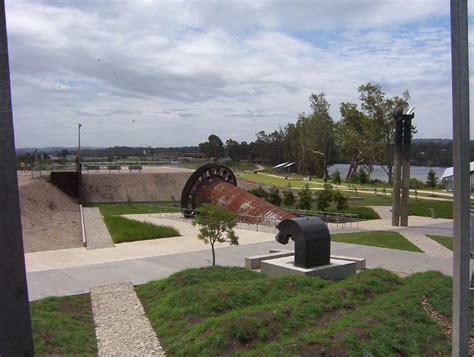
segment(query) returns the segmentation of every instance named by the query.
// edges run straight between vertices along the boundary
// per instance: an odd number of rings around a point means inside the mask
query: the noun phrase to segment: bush
[[[273,186],[272,187],[269,192],[267,200],[270,203],[277,206],[280,206],[282,202],[282,198],[281,198],[279,189],[277,187]]]
[[[292,191],[285,191],[283,197],[283,204],[288,207],[290,207],[294,205],[296,201],[295,197]]]
[[[312,195],[310,191],[309,186],[308,184],[305,184],[302,189],[298,192],[299,199],[298,206],[300,209],[307,210],[311,209],[312,203]]]
[[[365,184],[369,183],[369,177],[367,173],[363,168],[359,168],[357,175],[357,181],[361,184]]]
[[[266,191],[260,186],[257,188],[253,188],[247,191],[257,197],[261,198],[265,200],[267,200],[269,196],[269,193]]]
[[[326,211],[328,207],[329,207],[331,203],[333,198],[333,194],[332,190],[328,189],[323,189],[325,190],[318,191],[316,195],[317,197],[316,203],[317,205],[318,210],[322,211]]]
[[[338,190],[334,192],[332,196],[333,200],[336,204],[337,211],[338,210],[344,210],[348,208],[349,206],[348,201],[346,196],[342,194],[339,190]]]
[[[410,189],[421,189],[425,187],[425,184],[421,181],[415,178],[411,178],[410,181],[409,185]]]
[[[331,182],[337,185],[340,185],[341,183],[341,174],[339,170],[337,170],[332,174],[331,181]]]

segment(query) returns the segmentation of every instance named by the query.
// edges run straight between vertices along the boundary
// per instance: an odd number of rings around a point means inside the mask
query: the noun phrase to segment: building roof
[[[454,175],[453,168],[454,167],[448,167],[450,168],[446,168],[441,177],[441,180],[449,178],[453,176]],[[474,162],[470,162],[470,172],[473,173],[474,171]]]

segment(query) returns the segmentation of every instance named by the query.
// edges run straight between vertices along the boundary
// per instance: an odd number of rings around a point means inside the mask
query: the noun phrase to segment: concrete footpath
[[[79,248],[42,252],[29,253],[25,255],[26,260],[30,299],[34,300],[49,296],[60,296],[87,293],[94,287],[104,285],[130,282],[135,285],[142,284],[152,280],[160,279],[187,268],[203,267],[211,265],[211,254],[210,247],[204,244],[196,238],[198,228],[191,226],[190,222],[159,218],[146,215],[135,215],[128,218],[176,227],[182,236],[178,237],[119,244],[110,248],[91,250]],[[452,276],[452,256],[439,257],[428,254],[342,243],[332,242],[332,254],[366,258],[367,268],[381,268],[402,274],[435,270]],[[284,246],[276,242],[273,233],[241,229],[235,230],[240,238],[240,245],[231,247],[226,244],[219,244],[216,251],[217,264],[227,266],[244,266],[244,257],[266,253],[271,249],[293,249],[293,243]],[[398,227],[393,229],[401,231],[418,232],[424,234],[437,231],[448,232],[452,229],[452,222],[419,217],[411,221],[412,227],[404,228]],[[330,224],[331,234],[353,231],[388,230],[387,222],[381,220],[360,222],[359,227],[345,228]]]
[[[99,208],[95,207],[84,207],[83,212],[85,233],[87,242],[87,249],[97,249],[113,247],[114,245],[113,241],[101,214]]]

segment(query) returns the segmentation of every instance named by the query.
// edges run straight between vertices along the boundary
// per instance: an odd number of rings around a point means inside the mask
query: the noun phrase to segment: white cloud
[[[450,47],[449,28],[439,24],[447,21],[448,7],[445,1],[344,1],[248,2],[86,1],[78,2],[9,0],[7,9],[17,146],[74,145],[77,121],[83,123],[84,145],[141,145],[170,146],[198,144],[214,131],[224,139],[253,140],[257,130],[273,130],[295,119],[298,113],[308,110],[308,97],[313,92],[325,92],[330,100],[334,117],[339,118],[338,108],[341,101],[357,101],[357,86],[370,81],[380,83],[389,95],[397,95],[409,88],[417,109],[418,137],[450,137]]]

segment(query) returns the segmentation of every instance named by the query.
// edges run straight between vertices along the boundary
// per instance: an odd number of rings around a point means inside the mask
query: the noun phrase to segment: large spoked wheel
[[[237,182],[235,175],[228,167],[220,164],[214,164],[207,164],[197,169],[189,178],[184,187],[181,198],[181,206],[184,217],[188,218],[193,217],[196,213],[196,195],[202,185],[207,184],[215,180],[221,180],[236,186]]]

